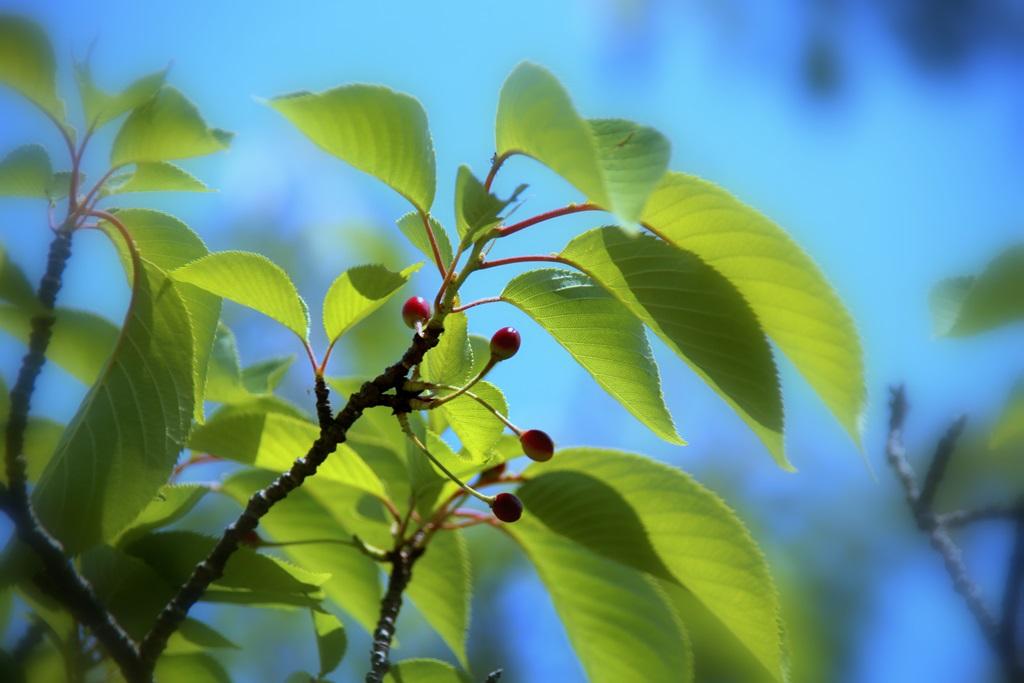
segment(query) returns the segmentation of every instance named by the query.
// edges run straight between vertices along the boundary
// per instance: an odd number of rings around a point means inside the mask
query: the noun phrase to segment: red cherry
[[[405,323],[408,327],[415,329],[417,323],[424,323],[430,318],[431,314],[430,306],[424,298],[416,296],[408,299],[404,304],[402,310],[402,316]]]
[[[515,355],[520,348],[521,340],[519,332],[514,327],[504,327],[495,332],[490,341],[490,347],[492,358],[499,361],[508,359]]]
[[[547,433],[540,430],[531,429],[523,432],[520,436],[520,442],[524,453],[530,458],[539,462],[550,460],[554,453],[554,443]]]
[[[512,523],[517,521],[521,518],[523,510],[523,505],[519,498],[510,493],[504,492],[498,494],[491,505],[493,514],[500,520],[507,523]]]

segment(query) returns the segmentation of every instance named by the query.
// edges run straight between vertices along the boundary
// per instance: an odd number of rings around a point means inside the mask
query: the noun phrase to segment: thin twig
[[[1024,506],[1014,505],[992,505],[974,509],[953,511],[936,515],[937,520],[948,529],[961,528],[980,522],[1003,520],[1012,520],[1024,514]]]
[[[398,548],[392,555],[392,569],[385,594],[382,599],[379,619],[373,634],[370,659],[371,667],[365,678],[365,683],[381,683],[389,668],[389,658],[391,645],[395,634],[398,616],[403,602],[403,594],[412,578],[412,571],[415,561],[423,552],[423,548],[417,548],[415,543],[411,541]]]
[[[930,543],[942,559],[956,591],[962,597],[986,639],[997,655],[1009,681],[1019,681],[1020,671],[1013,652],[1006,649],[1000,625],[984,603],[979,588],[969,577],[959,548],[950,537],[948,530],[930,508],[922,505],[921,493],[914,471],[907,458],[903,440],[903,430],[908,409],[905,389],[901,385],[891,390],[889,431],[886,448],[887,460],[896,473],[901,483],[907,503],[918,527],[929,539]],[[938,444],[932,463],[944,469],[964,424],[960,418],[952,424]],[[937,487],[941,481],[941,475],[926,475],[926,481],[932,481],[932,487]]]

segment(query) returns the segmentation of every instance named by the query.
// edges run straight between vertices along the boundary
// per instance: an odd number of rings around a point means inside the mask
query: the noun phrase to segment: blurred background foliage
[[[1003,246],[1024,236],[1024,6],[1014,0],[620,0],[545,2],[246,3],[10,0],[4,4],[44,23],[61,55],[82,55],[94,41],[94,73],[111,86],[174,60],[170,81],[194,98],[210,122],[238,133],[231,152],[186,165],[220,193],[130,199],[180,215],[214,248],[261,251],[289,271],[307,300],[317,303],[332,278],[351,265],[376,261],[396,270],[417,259],[393,223],[407,209],[388,190],[316,150],[254,98],[357,81],[380,82],[420,97],[430,117],[440,167],[438,214],[448,224],[456,164],[468,163],[481,175],[493,150],[493,117],[497,91],[508,69],[524,58],[543,63],[557,73],[587,115],[619,114],[662,129],[674,143],[672,166],[717,181],[785,226],[822,266],[856,318],[866,347],[870,401],[864,443],[869,466],[785,361],[789,455],[800,472],[788,475],[772,465],[753,435],[708,388],[677,363],[664,363],[666,394],[688,448],[661,444],[606,395],[524,316],[506,307],[478,308],[470,330],[484,334],[509,323],[523,331],[524,347],[513,365],[495,371],[518,423],[546,428],[560,444],[593,444],[647,453],[689,470],[738,510],[768,554],[781,589],[790,629],[795,682],[981,681],[991,674],[989,655],[937,559],[914,530],[897,487],[881,458],[887,383],[906,380],[913,408],[908,443],[925,455],[950,417],[967,411],[981,440],[1024,368],[1019,326],[964,340],[935,340],[928,315],[928,291],[941,277],[979,271]],[[469,535],[475,585],[469,656],[476,674],[504,665],[508,682],[584,680],[539,580],[509,540],[474,528]],[[306,612],[275,611],[253,620],[240,607],[203,605],[196,612],[246,649],[224,651],[223,660],[238,680],[282,680],[294,670],[314,667],[316,655]],[[119,321],[128,295],[114,252],[98,235],[81,236],[62,300]],[[403,350],[407,336],[393,301],[349,335],[333,356],[332,375],[372,374]],[[986,475],[967,439],[943,490],[945,505],[1019,494],[1018,452],[999,455],[1004,468]],[[41,273],[48,233],[37,203],[8,202],[0,213],[3,244],[34,279]],[[243,364],[300,352],[289,332],[228,304],[225,319],[236,333]],[[523,212],[544,210],[573,197],[567,186],[532,162],[516,158],[505,167],[499,193],[530,181]],[[964,539],[969,566],[994,596],[1007,550],[1005,529],[982,527]],[[55,136],[27,105],[1,93],[0,149],[35,140],[57,150]],[[83,388],[51,365],[44,374],[36,404],[47,417],[66,421],[81,399]],[[752,681],[724,638],[696,644],[705,654],[698,680]],[[399,656],[449,656],[439,638],[408,608],[399,627]],[[538,253],[558,248],[588,219],[574,218],[521,236]],[[234,503],[210,495],[188,525],[212,533],[233,515]],[[369,637],[349,621],[350,653],[336,678],[355,681],[364,667]],[[296,362],[281,386],[285,396],[305,407],[313,404],[304,366]],[[0,340],[3,376],[10,385],[21,348],[6,336]],[[482,297],[496,294],[506,274],[482,274],[472,289]],[[214,464],[190,468],[188,478],[216,479],[226,467]],[[437,286],[425,268],[412,286],[425,296]],[[23,627],[17,605],[3,642],[14,642]]]

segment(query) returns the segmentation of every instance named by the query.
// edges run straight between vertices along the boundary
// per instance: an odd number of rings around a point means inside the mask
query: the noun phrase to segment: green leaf
[[[120,623],[133,638],[140,639],[145,635],[159,613],[174,594],[174,587],[140,559],[108,546],[96,546],[85,552],[80,559],[80,565],[83,576],[87,579],[101,601],[117,618]]]
[[[601,169],[609,202],[602,205],[627,222],[637,221],[651,193],[665,174],[669,162],[671,150],[669,141],[659,131],[620,119],[590,119],[588,123],[595,140],[599,164]]]
[[[500,222],[499,213],[508,205],[486,190],[483,184],[473,174],[468,166],[463,165],[458,168],[455,191],[455,213],[458,233],[465,243],[471,243],[477,235]]]
[[[210,254],[175,270],[171,276],[177,281],[189,283],[209,292],[253,309],[284,325],[303,340],[308,337],[309,319],[307,308],[286,272],[264,256],[249,252],[225,251]]]
[[[383,679],[384,683],[470,683],[467,676],[447,663],[438,660],[426,659],[410,659],[399,662],[391,667]]]
[[[350,85],[318,93],[300,92],[272,99],[269,104],[284,116],[313,142],[325,151],[347,162],[356,168],[376,177],[404,196],[421,212],[429,213],[435,194],[435,157],[425,112],[416,99],[380,86],[364,85]]]
[[[38,309],[39,305],[34,288],[18,265],[11,260],[4,247],[0,244],[0,301],[7,301],[22,309],[33,311]]]
[[[331,576],[322,586],[325,595],[352,616],[370,633],[375,626],[378,617],[381,594],[379,569],[376,563],[354,547],[340,543],[315,543],[283,546],[280,550],[294,561],[315,571],[329,572]],[[339,504],[343,497],[337,496],[330,499],[331,507],[309,493],[315,481],[309,480],[302,488],[294,490],[274,507],[273,513],[261,519],[260,530],[281,543],[316,538],[335,537],[340,541],[351,540],[351,532],[346,525],[359,517],[358,511]],[[275,477],[274,473],[255,470],[247,470],[232,475],[223,483],[223,491],[243,505],[255,491],[262,489]]]
[[[168,69],[161,70],[136,79],[120,92],[112,95],[98,88],[93,81],[89,63],[76,64],[75,75],[85,117],[89,129],[95,129],[142,105],[154,97],[164,84]]]
[[[454,313],[447,316],[444,321],[445,331],[441,336],[438,345],[426,354],[421,365],[422,376],[425,381],[460,386],[470,378],[469,373],[473,364],[472,351],[467,337],[468,319],[464,313]]]
[[[111,166],[119,167],[129,163],[168,161],[206,155],[226,149],[234,135],[225,131],[208,127],[194,105],[177,90],[165,85],[157,94],[132,112],[122,125],[111,147]]]
[[[424,254],[430,263],[434,262],[434,255],[421,216],[418,212],[413,211],[402,216],[397,222],[400,231],[407,237],[414,247]],[[453,261],[453,249],[446,229],[431,215],[429,219],[443,264],[448,265]]]
[[[427,621],[439,634],[464,668],[468,668],[466,641],[470,612],[471,584],[469,551],[464,538],[459,531],[445,531],[436,534],[432,537],[422,558],[417,561],[411,582],[407,590],[409,596]]]
[[[521,522],[504,527],[521,545],[535,566],[554,603],[575,651],[592,683],[617,683],[621,681],[640,680],[650,683],[693,681],[693,657],[688,638],[682,626],[651,579],[640,572],[597,554],[546,528],[528,514]]]
[[[774,223],[714,185],[690,176],[672,172],[664,179],[649,201],[641,219],[667,241],[698,256],[729,279],[747,300],[767,334],[796,366],[859,446],[866,397],[863,352],[853,319],[816,265],[790,237]]]
[[[1024,319],[1024,245],[1017,245],[1006,249],[990,262],[983,272],[975,277],[962,277],[949,279],[942,282],[932,291],[931,302],[936,336],[963,337],[979,334]]]
[[[518,489],[529,518],[539,521],[551,532],[563,536],[604,557],[685,587],[739,640],[778,681],[785,681],[784,646],[779,630],[780,612],[779,601],[764,557],[741,522],[719,498],[679,470],[640,456],[609,450],[578,448],[561,451],[550,462],[531,466],[524,473],[529,481]]]
[[[516,68],[506,81],[500,94],[496,128],[496,143],[499,157],[519,153],[535,158],[571,183],[592,202],[613,213],[627,224],[636,221],[647,197],[666,170],[670,151],[668,141],[657,131],[623,120],[585,120],[579,116],[565,90],[550,72],[534,64],[524,63]]]
[[[289,470],[296,458],[305,454],[320,435],[319,427],[308,420],[281,413],[252,411],[241,408],[232,410],[219,410],[203,425],[195,429],[189,440],[189,446],[192,450],[278,472]],[[350,447],[342,443],[336,452],[318,469],[317,476],[351,486],[381,498],[385,497],[383,486],[375,474]]]
[[[257,595],[313,597],[330,576],[326,573],[315,573],[243,547],[233,554],[223,576],[214,582],[214,586],[245,592],[250,591]],[[178,586],[188,578],[195,566],[207,556],[216,543],[216,539],[188,531],[168,531],[148,534],[124,544],[122,548],[125,552],[143,561],[171,585]]]
[[[209,362],[206,380],[206,399],[214,402],[231,403],[246,401],[253,396],[244,384],[242,374],[235,336],[227,326],[220,322],[217,327]]]
[[[648,235],[635,235],[618,228],[602,228],[579,235],[563,250],[562,255],[582,270],[649,326],[714,389],[724,398],[751,427],[783,468],[792,469],[784,454],[782,397],[772,352],[759,322],[738,290],[717,271],[691,252],[678,249]]]
[[[172,637],[165,652],[169,655],[202,652],[211,649],[230,649],[237,650],[241,648],[218,631],[206,624],[188,616],[179,626],[177,631]]]
[[[34,144],[17,147],[6,155],[0,163],[0,196],[8,196],[42,198],[48,197],[53,174],[49,156],[42,146]]]
[[[34,490],[33,501],[41,520],[72,555],[104,539],[110,539],[146,506],[159,486],[165,483],[183,447],[191,425],[194,405],[192,345],[181,342],[192,334],[192,324],[180,294],[157,268],[145,262],[135,279],[130,307],[113,355],[73,418],[54,456]]]
[[[313,622],[316,637],[320,666],[318,677],[322,678],[337,668],[344,656],[347,646],[347,638],[343,623],[332,614],[311,609],[311,615]]]
[[[208,250],[199,236],[180,220],[166,213],[144,209],[122,209],[116,211],[116,215],[130,233],[143,259],[159,268],[165,275],[185,264],[208,254]],[[177,282],[175,289],[180,295],[190,317],[193,347],[194,418],[201,423],[204,418],[203,404],[209,358],[221,310],[221,302],[219,298],[191,285]],[[108,232],[118,249],[123,264],[130,280],[132,269],[130,252],[114,228],[105,222],[100,224]],[[180,343],[184,336],[175,337],[175,343]]]
[[[157,495],[118,536],[116,542],[124,543],[147,533],[174,523],[188,514],[211,489],[206,485],[190,483],[170,484],[161,487]]]
[[[121,183],[113,186],[109,189],[109,194],[119,194],[139,192],[166,191],[209,192],[209,188],[202,182],[184,170],[172,164],[165,162],[143,162],[137,164],[135,171]]]
[[[295,356],[282,356],[261,361],[242,369],[242,383],[251,393],[259,395],[272,393],[282,381],[295,360]]]
[[[382,306],[397,292],[423,264],[416,264],[396,273],[380,265],[375,264],[354,267],[346,271],[336,278],[328,290],[323,303],[323,322],[328,341],[332,345],[346,332]]]
[[[663,398],[659,374],[641,322],[622,304],[585,275],[565,270],[545,269],[527,272],[511,280],[502,293],[502,299],[521,309],[549,333],[591,374],[601,387],[659,436],[670,443],[681,444],[685,443],[678,435]]]
[[[54,313],[56,321],[47,351],[47,358],[58,365],[87,386],[91,386],[99,376],[117,341],[119,334],[118,328],[108,320],[90,312],[59,307]],[[27,346],[31,331],[31,322],[33,311],[0,304],[0,328]]]
[[[488,462],[492,450],[506,428],[497,416],[469,395],[465,394],[439,407],[460,441],[474,462],[481,463]],[[485,381],[481,381],[473,386],[471,392],[503,415],[508,415],[508,406],[503,394],[495,385]]]
[[[30,482],[37,481],[56,451],[65,430],[65,425],[46,418],[30,416],[25,430],[23,452],[27,465],[27,477]],[[9,407],[3,403],[0,403],[0,434],[6,433],[7,425],[6,421],[9,413]],[[0,456],[4,456],[6,452],[6,444],[5,439],[0,445]],[[0,384],[0,391],[6,391],[6,387]],[[0,474],[0,481],[5,481],[6,477]]]
[[[231,683],[231,678],[222,665],[210,655],[203,653],[188,653],[162,656],[157,662],[155,670],[155,679],[161,683]]]
[[[62,124],[65,116],[64,104],[58,97],[56,86],[56,63],[53,50],[45,31],[36,23],[18,16],[5,14],[0,16],[0,82],[18,91]]]
[[[1024,380],[1014,388],[999,417],[990,435],[990,448],[999,449],[1017,445],[1024,444]]]

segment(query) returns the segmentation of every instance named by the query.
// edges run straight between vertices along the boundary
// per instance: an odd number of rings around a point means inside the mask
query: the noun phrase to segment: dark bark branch
[[[935,450],[932,461],[926,473],[924,481],[917,499],[917,505],[924,511],[930,511],[939,486],[944,478],[947,467],[966,422],[966,417],[962,416],[954,421],[940,440]]]
[[[328,388],[322,375],[318,374],[315,380],[316,410],[319,425],[322,430],[328,429],[333,417],[330,401]]]
[[[251,497],[241,515],[225,529],[221,537],[208,556],[195,567],[191,575],[160,613],[155,623],[140,645],[141,661],[147,671],[151,671],[171,636],[212,582],[221,577],[229,559],[238,548],[242,537],[255,530],[260,520],[271,508],[316,472],[318,468],[346,437],[348,430],[367,408],[390,404],[397,412],[409,412],[409,399],[414,396],[401,390],[409,371],[421,362],[426,352],[437,345],[443,326],[438,320],[420,335],[416,335],[400,361],[389,367],[372,381],[364,383],[335,417],[330,420],[305,456],[296,460],[290,469]],[[384,395],[391,390],[396,394]]]
[[[485,680],[485,683],[497,683],[501,678],[503,673],[503,669],[497,669],[489,674]]]
[[[382,600],[379,620],[373,634],[370,659],[371,667],[365,678],[365,683],[381,683],[390,666],[389,659],[390,649],[397,627],[397,621],[403,600],[403,594],[412,578],[413,565],[423,551],[409,542],[399,547],[392,555],[392,569],[385,594]]]
[[[1002,520],[1013,520],[1024,515],[1024,506],[1018,505],[992,505],[974,509],[953,511],[936,515],[937,520],[948,529],[965,527],[980,522]]]
[[[128,675],[138,664],[138,653],[134,642],[112,615],[98,600],[89,584],[77,571],[59,542],[44,529],[35,514],[28,496],[24,442],[35,384],[46,360],[46,354],[55,321],[54,308],[71,250],[71,233],[66,226],[59,230],[51,244],[46,268],[37,292],[40,309],[32,318],[28,348],[10,396],[10,411],[5,438],[7,483],[0,504],[13,522],[18,539],[35,553],[42,565],[42,572],[36,579],[37,585],[65,606],[78,622],[89,628],[108,653]]]
[[[1022,680],[1022,672],[1012,650],[1007,650],[1001,625],[985,605],[978,587],[969,577],[959,547],[954,543],[941,519],[930,510],[930,498],[922,499],[922,490],[918,486],[914,471],[907,458],[902,436],[908,405],[904,387],[892,388],[890,407],[890,420],[886,451],[888,461],[901,482],[905,497],[918,527],[928,538],[932,546],[941,557],[956,590],[961,596],[999,660],[1007,679],[1015,683]],[[965,423],[962,418],[952,424],[937,446],[926,481],[930,497],[934,495]]]

